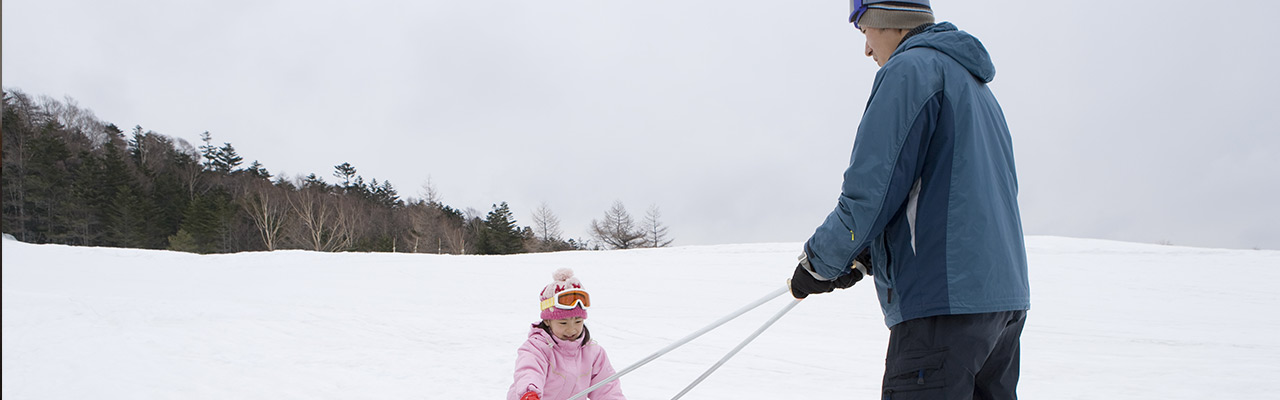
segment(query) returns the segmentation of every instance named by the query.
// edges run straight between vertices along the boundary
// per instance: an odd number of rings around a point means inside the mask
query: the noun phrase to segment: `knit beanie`
[[[910,30],[924,24],[931,24],[936,21],[929,5],[893,2],[895,3],[879,3],[868,5],[866,10],[857,21],[859,27],[866,28],[890,28]]]
[[[540,305],[544,301],[550,299],[557,293],[573,289],[584,290],[580,281],[573,274],[573,270],[566,268],[560,268],[553,273],[553,282],[545,286],[540,296]],[[571,309],[565,309],[557,308],[554,305],[541,310],[541,319],[546,320],[552,320],[565,319],[575,317],[581,317],[585,319],[587,316],[587,310],[580,305]]]

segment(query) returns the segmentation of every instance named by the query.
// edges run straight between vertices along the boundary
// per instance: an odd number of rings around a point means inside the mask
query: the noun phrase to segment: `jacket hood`
[[[929,27],[919,34],[909,37],[895,50],[893,56],[910,49],[920,47],[934,49],[947,55],[958,62],[973,75],[985,83],[989,83],[994,79],[995,69],[988,52],[979,40],[966,32],[958,30],[951,22],[942,22]]]

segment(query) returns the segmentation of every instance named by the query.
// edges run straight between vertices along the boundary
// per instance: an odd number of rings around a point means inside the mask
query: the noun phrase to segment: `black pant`
[[[1026,317],[1026,311],[1007,311],[991,313],[937,316],[904,321],[891,328],[882,393],[885,400],[941,399],[952,400],[1016,399],[1016,388],[1019,375],[1019,343]]]

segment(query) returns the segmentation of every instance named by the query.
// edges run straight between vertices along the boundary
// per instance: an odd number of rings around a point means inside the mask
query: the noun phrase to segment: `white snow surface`
[[[3,242],[3,399],[501,399],[511,384],[515,353],[538,314],[537,297],[557,267],[572,268],[594,298],[587,325],[620,370],[786,284],[800,243],[721,245],[655,249],[490,256],[291,252],[209,255],[143,250],[24,244],[7,237]],[[1274,399],[1280,391],[1280,294],[1280,251],[1207,249],[1055,237],[1027,237],[1033,305],[1023,337],[1020,396],[1027,399]],[[809,297],[684,398],[688,399],[877,399],[888,335],[870,280],[850,289]],[[621,378],[623,391],[632,399],[669,399],[792,300],[785,294]]]

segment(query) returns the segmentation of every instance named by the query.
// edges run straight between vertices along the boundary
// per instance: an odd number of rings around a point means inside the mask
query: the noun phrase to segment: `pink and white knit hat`
[[[540,304],[551,298],[556,294],[568,290],[575,289],[584,290],[581,283],[573,274],[573,270],[566,268],[559,268],[553,274],[554,282],[546,286],[541,293],[540,298]],[[581,317],[585,319],[587,316],[587,310],[580,305],[571,309],[563,309],[553,306],[547,307],[541,310],[541,319],[546,320],[552,320],[565,319],[575,317]]]

